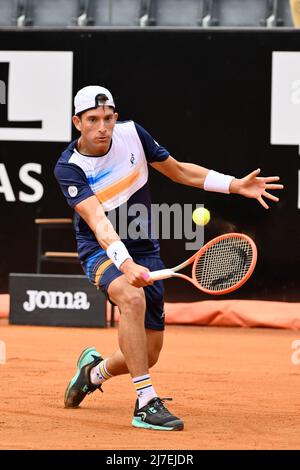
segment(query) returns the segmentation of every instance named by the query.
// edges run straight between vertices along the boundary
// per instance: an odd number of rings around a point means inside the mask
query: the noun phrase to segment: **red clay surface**
[[[93,345],[104,355],[108,355],[117,345],[117,329],[77,329],[73,328],[9,326],[2,321],[0,328],[0,339],[6,341],[8,362],[0,367],[0,449],[106,449],[110,450],[135,449],[300,449],[300,365],[293,365],[291,361],[292,350],[291,345],[295,339],[300,339],[300,331],[284,330],[183,326],[168,326],[160,362],[152,369],[152,376],[155,387],[161,396],[172,396],[171,410],[185,420],[185,430],[181,432],[165,432],[142,430],[131,427],[132,412],[135,400],[135,393],[129,375],[113,378],[104,385],[104,393],[96,392],[86,398],[79,409],[63,409],[63,398],[65,387],[75,372],[77,357],[83,348]]]

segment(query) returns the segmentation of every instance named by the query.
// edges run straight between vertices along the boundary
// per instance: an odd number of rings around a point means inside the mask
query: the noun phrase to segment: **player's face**
[[[108,151],[112,137],[113,131],[118,115],[118,114],[114,112],[113,108],[106,106],[99,106],[101,107],[84,112],[81,117],[74,116],[73,121],[76,127],[81,133],[81,137],[83,145],[88,151],[89,153],[99,155],[106,153]]]

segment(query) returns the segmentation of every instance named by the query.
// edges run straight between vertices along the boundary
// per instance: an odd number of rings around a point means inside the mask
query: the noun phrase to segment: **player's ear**
[[[82,125],[80,117],[79,117],[75,115],[74,115],[72,119],[74,125],[78,131],[81,131],[81,125]]]
[[[114,112],[115,122],[118,120],[118,113],[116,112]]]

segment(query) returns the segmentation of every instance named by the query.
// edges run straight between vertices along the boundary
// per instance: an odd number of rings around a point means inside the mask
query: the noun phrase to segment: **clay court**
[[[44,450],[169,451],[218,450],[300,450],[300,128],[300,0],[0,0],[0,202],[1,206],[0,265],[0,450]],[[118,348],[118,309],[110,310],[104,291],[122,312],[120,344],[131,373],[104,381],[103,390],[88,395],[77,409],[64,409],[64,392],[76,372],[76,363],[82,350],[93,345],[105,359]],[[79,362],[86,375],[84,383],[76,383],[78,394],[107,377],[123,363],[93,360],[91,350]],[[165,343],[157,363],[149,374],[142,319],[146,311],[146,326],[158,331],[166,323]],[[164,405],[185,423],[183,432],[165,432],[167,426],[179,426],[155,397],[174,399]],[[150,361],[160,350],[160,334],[147,344]],[[139,399],[135,425],[164,428],[164,432],[132,427],[135,399]],[[147,287],[145,305],[141,287],[165,279],[165,291],[160,283]]]
[[[300,449],[299,366],[291,363],[292,341],[300,338],[299,331],[282,329],[184,326],[167,326],[164,346],[160,361],[152,370],[154,383],[162,396],[172,396],[173,402],[169,408],[185,420],[185,431],[170,433],[135,429],[130,426],[135,396],[129,376],[116,377],[105,384],[103,394],[97,392],[87,397],[80,408],[72,410],[63,408],[63,394],[68,381],[74,374],[77,357],[81,350],[89,345],[95,345],[105,356],[117,347],[117,332],[115,328],[103,329],[89,329],[54,327],[18,326],[8,325],[6,320],[1,320],[1,340],[5,341],[7,349],[7,363],[0,366],[1,389],[0,394],[0,449],[152,449]]]

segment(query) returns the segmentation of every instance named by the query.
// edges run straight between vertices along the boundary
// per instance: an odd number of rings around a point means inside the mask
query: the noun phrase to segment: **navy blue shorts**
[[[106,255],[97,253],[90,258],[83,266],[83,268],[90,282],[102,291],[106,296],[108,300],[112,303],[108,296],[108,288],[111,282],[119,276],[123,275]],[[164,288],[163,281],[155,281],[153,285],[144,287],[146,302],[145,327],[154,330],[164,330]],[[138,264],[146,267],[151,271],[162,269],[165,269],[165,266],[161,259],[157,256],[151,256],[143,257],[133,256],[134,261]]]

